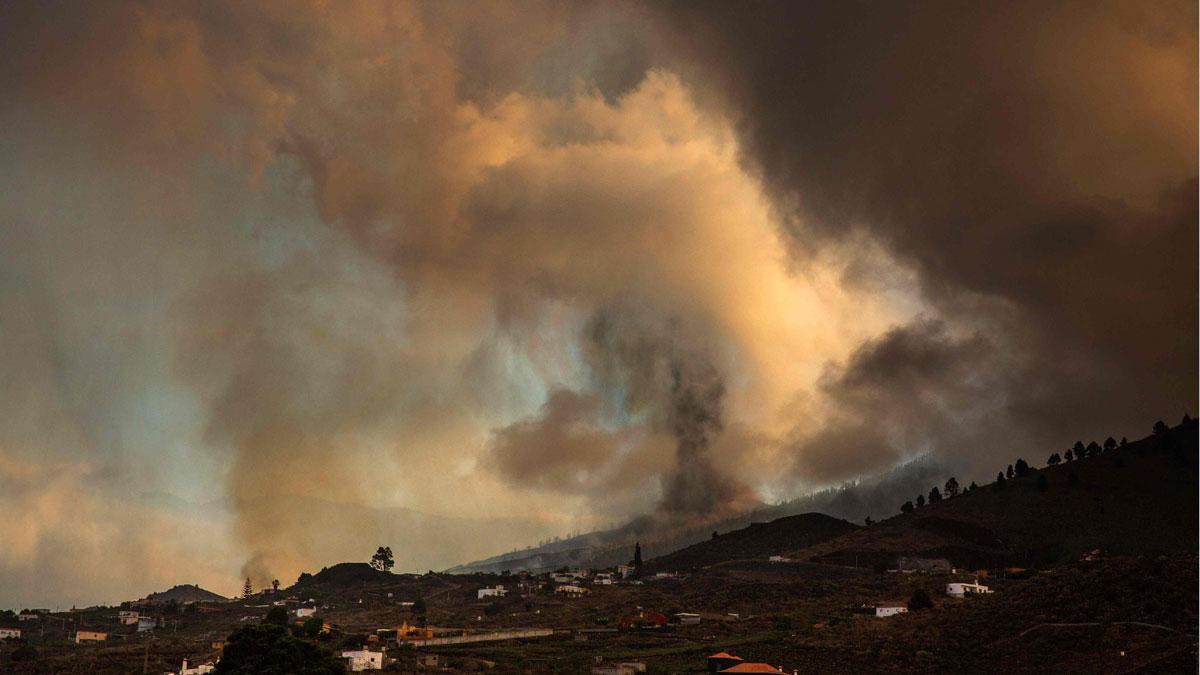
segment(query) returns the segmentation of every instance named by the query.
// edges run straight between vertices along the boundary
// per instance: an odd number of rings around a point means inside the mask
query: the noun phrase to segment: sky
[[[1079,439],[1145,435],[1155,420],[1197,413],[1197,7],[1185,2],[1037,3],[660,3],[110,2],[3,3],[0,15],[0,514],[0,608],[118,602],[185,582],[233,596],[247,575],[259,586],[391,546],[401,570],[436,569],[646,515],[667,526],[698,524],[893,469],[919,456],[981,481],[1022,452],[1035,462]]]

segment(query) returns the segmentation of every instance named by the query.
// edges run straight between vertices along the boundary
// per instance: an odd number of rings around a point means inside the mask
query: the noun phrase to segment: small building
[[[181,667],[177,674],[178,675],[206,675],[215,671],[215,665],[212,663],[206,663],[197,665],[193,667],[189,667],[188,659],[183,659]]]
[[[689,613],[681,612],[674,615],[680,625],[697,625],[700,623],[701,619],[700,615],[695,613]]]
[[[94,642],[105,641],[107,638],[107,633],[105,632],[80,630],[76,632],[74,643],[79,644],[86,642]]]
[[[611,573],[597,573],[593,578],[592,583],[596,585],[612,585],[614,581]]]
[[[0,627],[0,640],[11,639],[20,639],[22,632],[20,628]]]
[[[477,594],[477,599],[482,599],[488,597],[504,597],[507,593],[506,588],[502,585],[498,585],[494,587],[486,587],[478,589]]]
[[[18,615],[18,620],[22,622],[29,621],[35,621],[40,619],[40,615],[36,613],[27,612],[23,612]]]
[[[153,630],[157,627],[157,621],[152,617],[142,616],[137,619],[137,632],[145,632]]]
[[[624,579],[628,578],[634,574],[635,569],[632,565],[626,564],[621,564],[617,566],[617,573],[620,578]]]
[[[295,610],[295,614],[297,618],[303,618],[310,617],[314,616],[316,612],[316,608],[306,607],[302,607]]]
[[[962,598],[968,595],[985,594],[989,594],[993,592],[989,587],[980,584],[977,579],[974,583],[958,582],[947,583],[946,592],[949,596]]]
[[[557,594],[562,594],[568,597],[580,597],[589,591],[589,590],[580,586],[572,584],[568,584],[555,587],[554,592]]]
[[[381,670],[383,663],[383,656],[382,652],[376,652],[363,649],[363,650],[342,651],[341,658],[348,661],[347,666],[349,671],[354,672],[358,672],[370,670]]]
[[[744,662],[745,661],[741,658],[726,652],[718,652],[707,657],[707,668],[710,673],[717,673]]]
[[[118,612],[118,622],[122,625],[130,625],[137,624],[139,619],[139,612],[131,610],[122,610]]]
[[[780,555],[771,555],[768,560],[773,563],[788,563],[793,562],[793,560],[784,556]]]
[[[895,603],[887,603],[874,606],[874,617],[886,617],[909,612],[906,605]]]

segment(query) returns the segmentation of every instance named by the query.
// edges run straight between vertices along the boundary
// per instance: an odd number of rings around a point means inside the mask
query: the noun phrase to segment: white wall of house
[[[374,652],[367,650],[355,650],[341,652],[342,659],[349,659],[349,670],[352,672],[359,672],[369,670],[382,670],[383,653],[379,652]]]
[[[0,628],[0,640],[12,638],[13,639],[19,639],[21,636],[21,629],[15,628]]]
[[[875,617],[885,617],[908,612],[907,607],[899,606],[877,606],[875,609]]]

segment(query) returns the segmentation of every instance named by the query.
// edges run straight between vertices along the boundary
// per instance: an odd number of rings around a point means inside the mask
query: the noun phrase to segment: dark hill
[[[816,562],[894,566],[898,556],[946,558],[958,567],[1045,566],[1076,560],[1096,548],[1106,555],[1152,555],[1195,552],[1198,545],[1197,427],[1193,421],[1164,433],[1085,459],[1029,471],[1028,475],[1005,481],[1003,489],[993,483],[799,551],[795,554]]]
[[[191,584],[175,586],[163,592],[149,594],[145,599],[147,602],[164,603],[176,602],[181,603],[204,602],[225,602],[228,598]]]
[[[646,567],[647,572],[694,569],[732,560],[767,557],[815,545],[859,529],[849,522],[818,513],[808,513],[778,519],[764,523],[753,523],[747,527],[716,536],[710,539],[648,561]]]
[[[346,562],[323,568],[314,575],[303,574],[298,580],[294,588],[305,588],[315,586],[322,586],[338,588],[356,586],[360,586],[364,583],[395,578],[391,573],[377,570],[371,567],[368,563],[360,562]]]

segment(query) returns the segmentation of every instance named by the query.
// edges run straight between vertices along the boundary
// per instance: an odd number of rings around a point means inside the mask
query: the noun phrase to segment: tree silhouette
[[[1089,456],[1097,456],[1101,454],[1101,446],[1094,441],[1093,441],[1088,444],[1086,450]]]
[[[1030,468],[1027,462],[1020,457],[1015,464],[1015,472],[1017,476],[1024,476],[1028,474]]]
[[[1009,464],[1005,472],[1005,476],[1009,479],[1013,478],[1015,473],[1013,465]]]
[[[1003,472],[999,472],[996,479],[995,484],[997,490],[1004,490],[1005,488],[1006,479]]]
[[[1112,451],[1118,447],[1117,441],[1111,436],[1104,441],[1103,447],[1104,451]]]
[[[1181,421],[1181,425],[1186,425],[1190,424],[1192,420],[1191,419],[1189,415],[1190,414],[1185,413],[1182,418]]]
[[[931,490],[929,494],[929,503],[941,502],[942,498],[942,495],[936,485]]]
[[[244,583],[242,595],[243,598],[249,598],[252,594],[251,578],[247,577]]]
[[[916,505],[918,508],[924,506],[926,502],[924,495],[919,495],[916,499]]]
[[[1163,421],[1159,420],[1154,424],[1153,431],[1154,434],[1159,436],[1164,435],[1168,431],[1168,427],[1166,425]]]
[[[945,488],[945,493],[947,497],[954,497],[960,494],[960,487],[955,477],[951,477],[946,481]]]
[[[1119,447],[1126,447],[1128,444],[1126,437],[1122,437],[1122,438],[1119,443]]]
[[[369,562],[369,564],[374,570],[386,572],[391,570],[394,566],[393,554],[390,547],[380,546]]]
[[[635,570],[640,571],[642,564],[642,554],[640,544],[640,542],[635,542],[635,549],[634,554],[633,563]]]
[[[1044,473],[1039,473],[1036,483],[1037,487],[1040,491],[1046,491],[1048,488],[1048,481]]]
[[[976,483],[977,482],[972,481],[969,486],[968,485],[967,491],[973,491],[977,489],[978,487]]]
[[[901,507],[902,513],[910,513],[914,510],[914,506],[912,501],[906,501]]]
[[[278,592],[280,584],[280,581],[277,579],[273,579],[272,582],[272,589],[274,592]]]
[[[1059,453],[1055,452],[1049,457],[1046,462],[1048,466],[1055,466],[1059,464],[1062,460]]]
[[[1081,459],[1086,456],[1085,447],[1081,441],[1077,441],[1072,447],[1072,449],[1076,458]]]
[[[873,519],[869,516],[867,516],[864,520],[865,525],[869,527],[873,525],[874,523]]]

